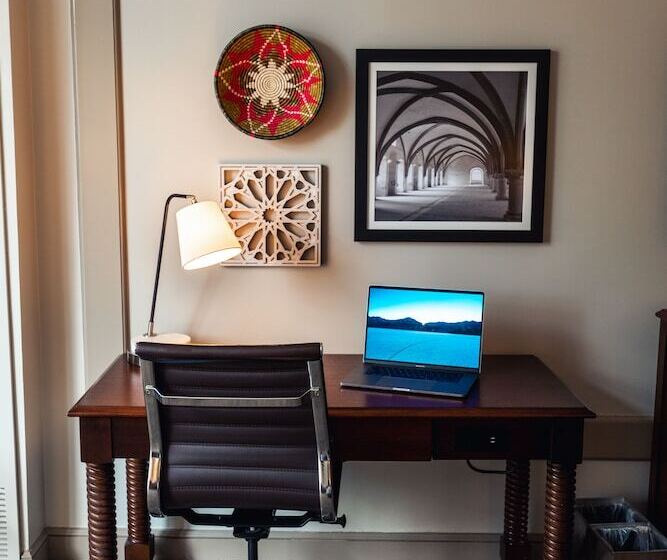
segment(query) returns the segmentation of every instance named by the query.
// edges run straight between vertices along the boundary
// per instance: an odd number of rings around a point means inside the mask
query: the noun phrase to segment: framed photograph
[[[356,98],[355,241],[410,241],[543,242],[545,173],[550,50],[361,50],[357,51]]]

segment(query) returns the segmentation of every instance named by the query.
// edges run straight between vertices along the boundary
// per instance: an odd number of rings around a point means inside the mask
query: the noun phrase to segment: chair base
[[[268,538],[270,532],[270,528],[264,527],[235,527],[233,531],[234,537],[246,539],[248,550],[248,560],[258,560],[258,542],[262,539]]]

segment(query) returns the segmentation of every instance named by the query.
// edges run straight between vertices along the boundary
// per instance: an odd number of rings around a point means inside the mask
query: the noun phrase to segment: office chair
[[[150,456],[148,483],[148,509],[153,516],[181,516],[191,524],[233,527],[233,536],[247,540],[249,560],[258,560],[258,540],[268,537],[271,527],[300,527],[311,521],[345,525],[345,517],[336,515],[339,469],[334,470],[330,450],[321,345],[316,343],[272,346],[244,346],[178,345],[145,343],[137,344],[136,353],[140,359],[149,430]],[[234,508],[231,514],[200,513],[195,509]],[[278,515],[275,510],[285,510],[291,513]]]

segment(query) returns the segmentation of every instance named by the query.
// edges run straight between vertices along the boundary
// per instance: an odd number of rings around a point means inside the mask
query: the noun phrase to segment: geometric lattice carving
[[[238,165],[222,164],[220,168],[220,202],[242,247],[241,255],[225,262],[225,266],[319,266],[321,259],[321,210],[320,199],[321,165]]]

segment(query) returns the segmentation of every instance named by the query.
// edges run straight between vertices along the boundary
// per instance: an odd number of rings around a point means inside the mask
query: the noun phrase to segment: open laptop
[[[463,398],[467,395],[479,376],[481,363],[484,293],[478,292],[373,286],[369,290],[363,370],[355,372],[340,383],[345,387]]]

